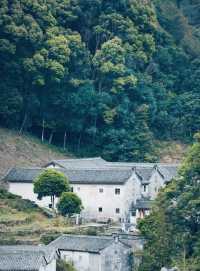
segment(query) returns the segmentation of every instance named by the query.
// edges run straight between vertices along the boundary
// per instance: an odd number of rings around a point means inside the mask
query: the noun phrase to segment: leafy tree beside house
[[[57,205],[58,211],[64,216],[68,215],[70,216],[74,214],[79,214],[81,211],[83,207],[82,208],[82,204],[81,200],[75,193],[71,192],[63,192],[61,196]]]
[[[144,248],[143,259],[139,271],[160,271],[161,267],[165,266],[169,267],[176,266],[182,271],[200,271],[200,132],[195,135],[196,142],[189,151],[179,171],[177,178],[174,180],[161,192],[156,200],[155,205],[151,213],[151,215],[140,221],[139,226],[140,231],[147,240]]]
[[[70,190],[70,188],[68,180],[64,174],[53,169],[47,169],[38,176],[34,182],[34,193],[38,194],[38,199],[42,199],[44,197],[49,196],[51,197],[51,201],[52,207],[54,210],[55,202],[55,197],[60,197],[62,193]]]

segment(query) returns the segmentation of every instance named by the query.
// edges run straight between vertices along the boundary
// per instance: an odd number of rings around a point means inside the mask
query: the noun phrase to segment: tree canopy
[[[178,177],[163,190],[159,195],[157,199],[151,215],[140,221],[139,228],[142,234],[146,237],[147,241],[144,251],[143,261],[140,267],[140,271],[160,271],[162,266],[172,267],[173,266],[178,266],[180,270],[189,271],[198,271],[200,266],[200,134],[195,135],[197,142],[191,147],[179,171]]]
[[[185,0],[162,0],[147,1],[127,0],[76,0],[27,0],[2,0],[0,8],[0,81],[0,125],[17,129],[20,133],[28,131],[49,141],[69,148],[76,152],[81,152],[100,155],[109,160],[119,160],[152,161],[156,159],[154,144],[154,139],[178,139],[184,141],[191,141],[193,136],[200,128],[200,100],[199,87],[200,61],[199,57],[200,45],[199,17],[198,12],[199,4],[191,4]]]
[[[61,196],[57,205],[58,211],[64,216],[68,215],[70,216],[74,214],[80,214],[80,213],[82,209],[82,204],[81,200],[75,193],[71,192],[63,192]]]
[[[68,180],[64,174],[53,169],[47,169],[41,173],[36,179],[34,182],[34,193],[38,194],[38,199],[42,199],[43,197],[50,196],[51,200],[52,208],[54,208],[55,201],[55,197],[60,197],[63,192],[71,190],[70,189]]]

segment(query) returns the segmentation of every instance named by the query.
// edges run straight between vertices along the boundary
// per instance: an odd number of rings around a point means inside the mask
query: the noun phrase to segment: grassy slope
[[[42,242],[47,243],[52,239],[48,238],[54,238],[62,233],[90,234],[105,231],[101,227],[95,231],[94,228],[87,225],[79,226],[72,225],[68,219],[61,216],[57,216],[56,218],[48,218],[45,214],[43,210],[35,206],[29,201],[21,199],[20,197],[9,193],[2,190],[0,190],[0,245],[5,244],[38,244]]]
[[[66,226],[63,218],[55,218],[51,219],[46,216],[41,209],[34,206],[28,201],[21,199],[17,196],[13,196],[12,194],[4,192],[1,189],[0,194],[0,244],[11,244],[23,242],[34,243],[39,243],[41,238],[42,234],[48,233],[52,233],[63,232]]]
[[[39,166],[46,163],[52,159],[65,158],[70,155],[62,152],[57,148],[43,143],[38,139],[29,135],[24,135],[20,136],[14,131],[6,129],[0,128],[0,177],[2,177],[9,168],[16,166]]]

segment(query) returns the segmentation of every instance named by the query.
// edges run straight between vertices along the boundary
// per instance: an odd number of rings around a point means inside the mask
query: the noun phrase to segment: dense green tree
[[[51,201],[52,207],[54,210],[55,201],[55,197],[60,197],[63,192],[71,190],[70,189],[69,184],[67,179],[64,174],[53,169],[47,169],[41,173],[34,181],[34,193],[38,194],[38,199],[42,199],[44,197],[49,196],[51,197]]]
[[[80,213],[82,209],[82,204],[81,200],[75,193],[71,192],[63,192],[61,196],[57,205],[58,211],[64,216],[68,215],[69,216],[73,215],[74,214],[80,214]]]
[[[139,228],[141,232],[147,239],[145,246],[142,264],[141,263],[140,270],[143,271],[159,270],[163,266],[179,266],[180,270],[191,271],[198,271],[200,264],[200,252],[199,248],[200,234],[200,187],[199,183],[200,175],[200,134],[196,134],[196,142],[189,151],[179,171],[178,177],[161,192],[157,198],[151,215],[140,221]]]

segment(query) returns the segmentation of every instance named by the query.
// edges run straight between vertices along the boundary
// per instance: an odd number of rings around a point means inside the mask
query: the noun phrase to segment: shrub
[[[45,234],[41,235],[40,240],[43,244],[47,245],[53,241],[60,236],[60,233],[53,233],[55,234],[51,233],[53,234]]]
[[[76,271],[74,267],[69,263],[68,263],[63,260],[58,260],[56,266],[56,271]]]

